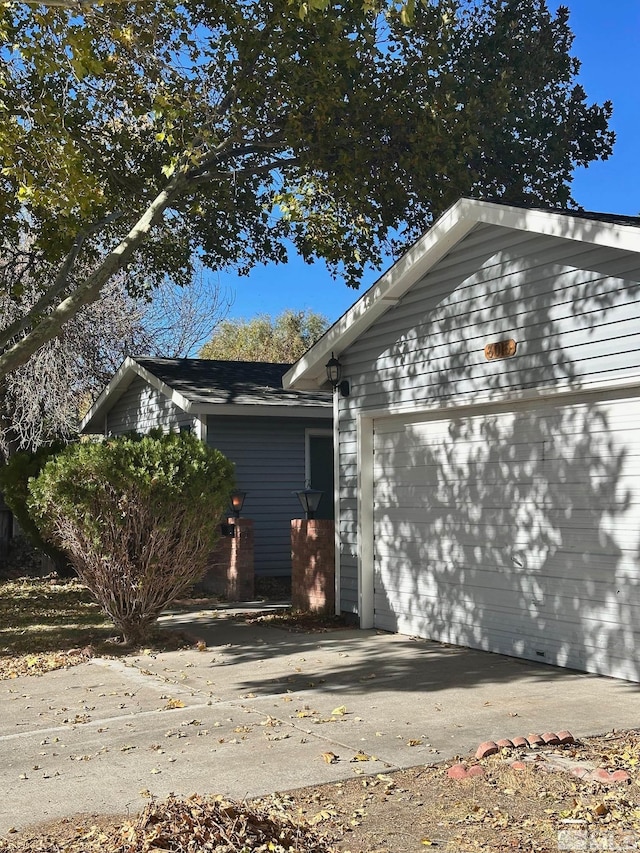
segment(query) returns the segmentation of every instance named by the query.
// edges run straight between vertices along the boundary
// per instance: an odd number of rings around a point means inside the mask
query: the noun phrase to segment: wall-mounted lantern
[[[293,492],[298,497],[306,518],[310,520],[314,519],[321,499],[324,491],[308,488]]]
[[[338,389],[342,397],[348,397],[350,393],[350,386],[348,380],[342,380],[342,365],[332,352],[331,358],[330,359],[325,366],[326,370],[327,378],[334,390]]]

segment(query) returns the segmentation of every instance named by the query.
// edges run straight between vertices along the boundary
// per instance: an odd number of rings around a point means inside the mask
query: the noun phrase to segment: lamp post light
[[[310,488],[306,488],[293,493],[297,495],[307,520],[313,520],[317,511],[321,499],[324,492],[320,490]]]
[[[229,499],[234,518],[239,519],[247,493],[247,492],[240,490],[235,490],[230,495]],[[223,522],[220,526],[222,535],[228,537],[235,537],[236,526],[235,523]]]
[[[233,512],[235,518],[238,519],[240,516],[247,493],[246,491],[240,490],[236,490],[231,493],[230,497],[230,501]]]

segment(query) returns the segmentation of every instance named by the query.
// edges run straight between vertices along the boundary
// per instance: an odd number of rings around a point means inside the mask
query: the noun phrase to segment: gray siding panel
[[[352,475],[357,461],[356,428],[358,412],[403,408],[451,407],[493,400],[524,391],[562,389],[579,391],[611,381],[640,381],[640,266],[638,256],[590,244],[482,225],[475,229],[340,356],[345,376],[351,382],[351,397],[340,399],[340,468],[350,472],[340,482],[340,499],[345,507],[356,505],[358,484]],[[350,525],[342,527],[342,609],[354,609],[353,581],[358,569],[349,555],[357,551],[356,510],[349,512]],[[516,357],[491,363],[484,358],[485,344],[512,337],[519,344]]]
[[[181,427],[189,426],[194,429],[195,418],[177,406],[163,394],[140,378],[136,378],[108,413],[106,429],[107,434],[119,435],[132,431],[146,433],[151,429],[162,426],[165,431],[177,431]]]
[[[218,449],[235,463],[237,487],[248,492],[243,510],[243,516],[253,519],[255,524],[255,557],[256,573],[266,575],[291,575],[290,520],[301,517],[300,503],[292,492],[305,487],[305,430],[310,429],[327,429],[326,419],[316,419],[265,417],[241,417],[209,415],[207,419],[207,443]],[[329,500],[331,496],[324,496],[322,500]]]

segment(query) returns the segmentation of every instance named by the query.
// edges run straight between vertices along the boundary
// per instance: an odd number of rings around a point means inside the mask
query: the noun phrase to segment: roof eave
[[[332,405],[330,400],[328,404],[304,405],[278,404],[215,403],[201,404],[197,407],[197,414],[203,416],[207,415],[224,416],[260,417],[301,418],[324,418],[331,419],[333,415]]]
[[[191,402],[177,391],[169,386],[139,364],[132,357],[127,357],[82,420],[80,427],[80,434],[100,434],[104,432],[103,423],[107,414],[128,388],[136,375],[158,390],[175,404],[187,412],[191,412],[192,408]]]
[[[135,362],[127,356],[112,378],[99,395],[81,421],[79,430],[81,434],[93,434],[102,433],[103,429],[99,425],[110,409],[126,390],[136,375]]]
[[[398,302],[402,295],[458,242],[473,226],[477,220],[472,214],[474,202],[464,198],[448,209],[432,227],[385,273],[363,295],[283,377],[283,387],[304,390],[316,389],[326,382],[325,364],[333,352],[337,357],[366,330],[370,325]]]

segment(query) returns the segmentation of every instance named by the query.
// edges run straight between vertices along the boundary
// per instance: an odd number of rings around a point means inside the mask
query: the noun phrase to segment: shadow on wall
[[[637,575],[638,535],[636,521],[640,507],[630,487],[640,460],[615,444],[616,428],[598,405],[528,410],[524,408],[406,426],[400,450],[392,433],[377,438],[383,451],[377,454],[377,499],[376,610],[379,626],[464,645],[632,679],[640,678],[634,610],[640,603]]]
[[[636,680],[640,678],[639,639],[633,616],[640,604],[638,584],[640,437],[631,435],[637,420],[637,399],[620,392],[580,398],[485,408],[482,415],[459,408],[451,416],[442,408],[435,419],[376,436],[376,613],[379,626],[459,644]],[[636,312],[638,285],[612,275],[614,260],[571,270],[550,259],[559,246],[548,243],[524,258],[512,251],[484,260],[482,269],[439,293],[427,327],[415,324],[392,346],[388,379],[402,391],[417,375],[434,399],[464,394],[471,404],[474,395],[559,385],[577,391],[624,361],[637,374],[638,350],[624,345],[621,359],[593,361],[598,352],[611,352],[612,323],[623,335],[630,312]],[[483,344],[510,330],[519,343],[518,356],[493,364],[484,359]]]
[[[640,338],[638,268],[619,277],[620,259],[597,249],[598,260],[583,259],[578,269],[562,266],[567,244],[538,237],[528,255],[518,245],[480,256],[475,272],[428,278],[385,316],[385,323],[398,330],[391,345],[388,337],[361,341],[351,354],[352,388],[362,388],[358,406],[375,410],[397,401],[425,408],[441,403],[437,414],[395,425],[376,420],[374,477],[375,609],[377,627],[640,681],[640,634],[634,618],[640,607],[639,571],[640,449],[637,391],[559,398],[550,402],[485,405],[481,415],[471,408],[453,408],[481,393],[486,400],[513,391],[561,387],[578,393],[595,380],[639,375]],[[518,341],[518,356],[491,364],[484,358],[484,344],[510,336]]]

